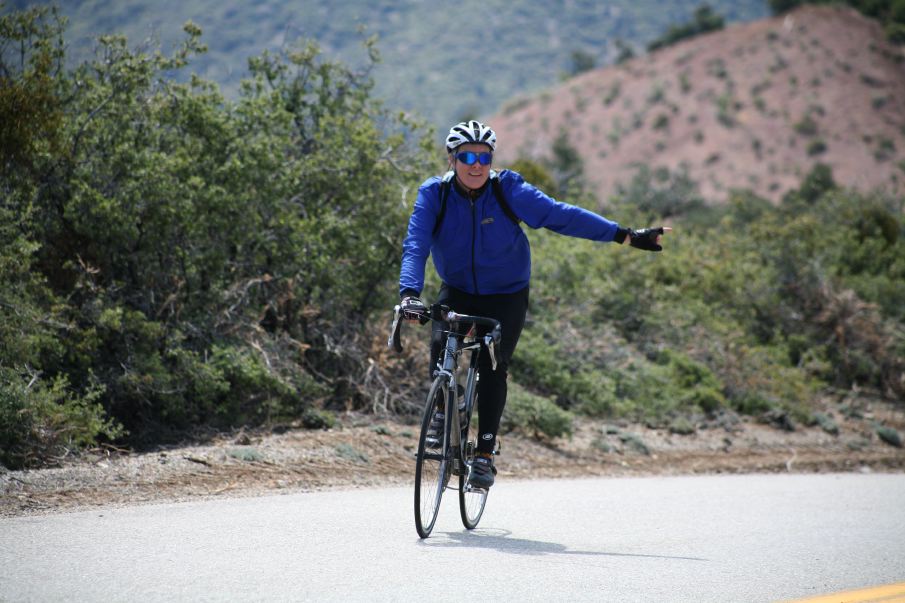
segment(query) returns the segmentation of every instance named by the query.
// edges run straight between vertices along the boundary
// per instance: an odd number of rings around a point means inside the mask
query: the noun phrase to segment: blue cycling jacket
[[[446,204],[446,209],[439,231],[433,234],[440,208],[440,191],[441,177],[431,177],[420,186],[404,243],[399,286],[400,294],[408,291],[420,295],[424,285],[424,274],[427,257],[431,256],[438,274],[445,284],[468,293],[479,295],[517,292],[529,284],[531,267],[529,242],[522,228],[508,218],[499,204],[489,183],[473,203],[451,185]],[[515,214],[531,228],[547,228],[561,234],[604,242],[612,241],[619,227],[616,223],[583,208],[557,201],[526,182],[518,172],[503,169],[499,176],[505,198]]]

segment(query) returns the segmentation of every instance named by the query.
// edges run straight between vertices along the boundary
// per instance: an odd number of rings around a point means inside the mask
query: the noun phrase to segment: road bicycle
[[[426,399],[416,454],[414,501],[415,526],[420,538],[428,538],[435,524],[442,496],[452,476],[458,476],[459,509],[463,524],[468,530],[477,527],[484,511],[488,494],[487,489],[473,487],[468,480],[477,447],[477,419],[472,420],[477,401],[478,361],[482,349],[486,349],[490,355],[492,369],[496,370],[498,348],[501,336],[500,322],[491,318],[459,314],[442,305],[434,304],[420,317],[423,324],[430,321],[441,322],[445,339],[445,345]],[[444,428],[437,447],[429,446],[426,440],[431,420],[438,411],[445,414]],[[398,304],[394,310],[394,319],[388,345],[397,352],[402,352],[401,335],[402,311]],[[464,352],[469,352],[464,388],[459,388],[460,358]]]

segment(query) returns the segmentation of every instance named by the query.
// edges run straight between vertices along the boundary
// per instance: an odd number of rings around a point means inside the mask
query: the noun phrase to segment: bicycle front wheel
[[[488,490],[472,488],[468,483],[468,475],[473,461],[476,448],[478,432],[477,417],[473,413],[469,420],[469,425],[464,437],[462,446],[465,468],[460,475],[459,482],[459,499],[460,513],[463,524],[468,530],[476,528],[482,516],[485,507],[488,494]],[[477,409],[477,393],[472,407]]]
[[[433,529],[437,516],[443,492],[449,477],[449,445],[448,428],[445,427],[438,447],[427,447],[426,438],[430,423],[435,413],[447,407],[448,387],[445,380],[436,378],[430,389],[424,411],[416,458],[414,508],[416,529],[421,538],[427,538]]]

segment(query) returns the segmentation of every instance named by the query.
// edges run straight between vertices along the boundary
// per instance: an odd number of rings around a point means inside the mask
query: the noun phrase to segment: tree
[[[693,21],[687,24],[676,26],[670,26],[665,34],[648,44],[648,51],[653,51],[663,47],[668,46],[682,40],[713,31],[719,30],[724,27],[724,19],[713,12],[712,8],[706,4],[702,4],[695,10]]]
[[[774,15],[778,15],[786,12],[804,3],[803,0],[769,0],[769,5]]]
[[[62,33],[65,23],[55,8],[44,7],[21,13],[14,13],[0,17],[0,174],[5,182],[33,169],[36,153],[57,150],[61,113],[54,78],[62,67],[63,51]]]
[[[635,57],[635,52],[631,45],[622,39],[618,37],[614,42],[618,51],[615,63],[617,64],[621,64]]]
[[[573,76],[589,71],[595,68],[596,64],[596,60],[593,54],[583,50],[573,50],[571,54],[571,64],[570,75]]]
[[[556,189],[563,195],[575,196],[584,185],[584,163],[579,152],[571,143],[567,131],[563,129],[554,140],[551,148],[552,156],[550,163],[550,168],[556,183]]]
[[[365,44],[369,64],[357,71],[324,57],[316,45],[302,41],[252,59],[239,101],[226,101],[215,85],[195,77],[180,85],[170,78],[205,49],[200,28],[186,23],[184,41],[172,55],[131,49],[123,36],[100,37],[95,58],[70,70],[63,69],[62,21],[43,8],[2,17],[0,103],[3,142],[0,269],[0,310],[6,319],[0,333],[10,352],[27,349],[4,385],[23,408],[3,415],[12,421],[43,409],[84,407],[86,412],[70,414],[73,431],[118,438],[120,423],[138,445],[199,424],[225,426],[299,417],[314,405],[362,403],[353,385],[362,350],[361,333],[372,312],[388,304],[406,210],[403,201],[429,169],[429,135],[419,123],[388,113],[372,95],[371,67],[379,58],[372,39]],[[28,456],[25,424],[11,428]],[[29,119],[14,121],[21,110]]]

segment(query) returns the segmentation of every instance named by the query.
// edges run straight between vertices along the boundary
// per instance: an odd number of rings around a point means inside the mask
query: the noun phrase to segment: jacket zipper
[[[472,229],[473,230],[472,237],[471,259],[472,263],[472,272],[475,295],[480,295],[477,278],[475,259],[476,235],[477,230],[475,225],[476,215],[476,204],[474,199],[471,199]]]

